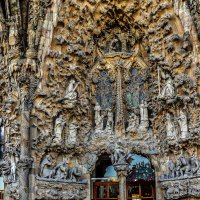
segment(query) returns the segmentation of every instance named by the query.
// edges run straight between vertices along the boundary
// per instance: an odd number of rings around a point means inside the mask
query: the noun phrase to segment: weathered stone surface
[[[149,157],[155,169],[157,177],[157,199],[196,199],[200,197],[199,163],[200,155],[200,119],[199,115],[200,109],[200,42],[200,0],[134,0],[130,1],[122,0],[115,1],[111,0],[39,0],[8,0],[0,4],[0,115],[5,135],[5,150],[4,159],[0,164],[6,185],[6,200],[18,199],[23,200],[32,199],[91,199],[90,192],[90,175],[93,171],[99,156],[106,152],[111,156],[114,164],[122,178],[121,185],[125,183],[127,160],[129,153],[139,153]]]

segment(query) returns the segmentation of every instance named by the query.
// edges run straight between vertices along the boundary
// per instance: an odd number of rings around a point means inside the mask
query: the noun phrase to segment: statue
[[[52,157],[50,155],[46,155],[42,162],[41,161],[40,170],[40,176],[43,178],[53,178],[54,173],[55,175],[54,170],[51,169],[52,165],[53,165],[52,161]]]
[[[172,117],[168,112],[166,115],[166,124],[167,138],[171,138],[172,139],[176,138],[177,132],[175,126],[174,121],[172,121]]]
[[[119,52],[122,50],[122,45],[120,40],[118,40],[120,39],[116,37],[112,39],[110,45],[110,52],[108,53]]]
[[[17,28],[15,24],[17,24],[13,21],[11,21],[9,31],[9,42],[8,42],[10,46],[10,49],[13,49],[11,50],[15,49],[18,43],[18,33]]]
[[[74,121],[70,123],[69,126],[69,131],[68,140],[68,144],[76,144],[77,131],[79,127],[77,124],[78,123]]]
[[[77,178],[80,177],[81,177],[81,171],[77,168],[79,167],[74,167],[70,169],[69,170],[69,180],[73,182],[77,182],[78,181]]]
[[[191,171],[193,176],[197,175],[198,177],[200,174],[200,162],[196,156],[192,156],[191,161]]]
[[[58,164],[57,165],[54,170],[55,170],[55,179],[62,180],[66,180],[68,176],[68,169],[67,162],[65,161],[63,161]]]
[[[143,101],[142,102],[140,105],[140,121],[139,130],[143,132],[147,131],[147,130],[149,126],[148,111],[148,107],[147,102]]]
[[[175,96],[175,90],[174,88],[172,79],[170,75],[167,75],[167,79],[164,87],[161,93],[160,95],[159,93],[159,98],[166,99],[173,99]]]
[[[125,151],[121,149],[123,148],[119,148],[121,147],[117,144],[114,150],[114,152],[111,156],[111,160],[114,165],[119,164],[126,164],[127,162],[128,157],[126,152],[123,152]]]
[[[14,183],[16,180],[16,171],[17,167],[16,166],[16,162],[14,157],[12,154],[11,159],[11,179]]]
[[[181,109],[180,113],[180,117],[179,115],[178,120],[180,128],[181,134],[181,138],[184,139],[188,138],[188,127],[187,118],[183,111]]]
[[[106,130],[108,131],[112,131],[113,129],[113,113],[111,109],[109,108],[107,112],[107,119]]]
[[[62,117],[63,116],[60,116],[56,119],[55,124],[54,133],[54,137],[52,143],[53,147],[55,145],[60,145],[62,141],[62,136],[63,128],[65,123]]]
[[[174,162],[171,160],[169,160],[168,164],[169,174],[169,178],[174,178],[175,176],[175,168],[176,170]]]
[[[77,101],[77,94],[76,90],[79,84],[78,82],[77,85],[74,79],[71,79],[69,84],[66,90],[66,93],[64,99],[68,101],[66,102],[72,103],[76,103]]]
[[[126,132],[132,132],[136,131],[139,125],[139,119],[137,115],[136,115],[133,111],[129,117],[128,122],[128,126],[126,130]]]
[[[5,158],[5,160],[1,161],[0,164],[1,169],[5,184],[6,183],[7,183],[11,182],[10,178],[11,172],[11,162]]]
[[[105,117],[101,116],[101,108],[98,102],[97,101],[94,109],[95,111],[95,129],[98,130],[103,130],[103,118]]]
[[[190,175],[191,169],[190,163],[188,161],[184,156],[180,156],[177,160],[176,165],[176,177],[188,177]]]

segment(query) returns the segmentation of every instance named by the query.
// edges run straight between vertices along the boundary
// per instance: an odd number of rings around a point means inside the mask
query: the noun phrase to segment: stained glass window
[[[112,87],[111,83],[110,78],[107,71],[102,71],[100,74],[100,76],[97,84],[96,93],[96,97],[98,102],[101,107],[102,110],[105,110],[112,107]]]
[[[127,87],[127,91],[126,95],[127,103],[129,109],[138,109],[139,107],[140,102],[145,99],[144,89],[144,85],[142,79],[142,78],[139,72],[136,68],[132,68],[131,72],[131,76],[130,83]]]

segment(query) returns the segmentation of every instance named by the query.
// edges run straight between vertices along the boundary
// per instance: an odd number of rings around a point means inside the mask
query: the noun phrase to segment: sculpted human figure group
[[[68,125],[68,132],[65,134],[67,134],[66,145],[72,145],[76,144],[77,140],[77,134],[79,126],[78,125],[76,120],[75,119],[70,122],[67,124],[64,120],[62,115],[61,115],[56,118],[55,123],[54,132],[52,141],[51,146],[59,146],[63,143],[64,133],[65,135],[64,129],[65,125]]]
[[[166,114],[166,126],[167,138],[170,139],[174,139],[178,138],[178,134],[180,133],[180,138],[183,139],[187,139],[189,136],[188,127],[188,123],[186,114],[181,110],[180,112],[180,116],[177,118],[175,118],[169,113]],[[179,125],[178,127],[175,123],[175,119],[177,120],[177,124]]]
[[[40,165],[40,170],[39,177],[43,179],[55,180],[62,181],[77,182],[82,175],[82,173],[78,167],[69,167],[69,161],[68,159],[60,162],[54,166],[52,158],[50,155],[46,155],[42,161]]]
[[[200,160],[195,156],[190,157],[192,158],[186,158],[185,156],[181,155],[175,162],[171,160],[168,161],[168,170],[169,172],[166,178],[169,179],[183,178],[192,177],[200,176]]]

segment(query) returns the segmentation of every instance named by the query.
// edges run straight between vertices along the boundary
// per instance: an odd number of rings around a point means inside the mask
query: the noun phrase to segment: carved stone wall
[[[200,47],[199,0],[192,1],[176,0],[134,0],[130,1],[120,0],[39,0],[8,0],[0,3],[0,100],[0,112],[4,127],[5,141],[5,148],[4,159],[0,164],[5,183],[5,200],[11,200],[18,199],[22,200],[51,199],[91,199],[90,182],[90,175],[94,169],[99,156],[104,153],[111,155],[114,164],[124,164],[124,172],[126,167],[125,158],[130,153],[137,153],[149,157],[156,171],[157,188],[156,195],[157,200],[166,199],[200,199],[200,146],[200,105],[199,99],[200,95]]]

